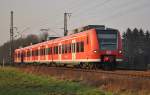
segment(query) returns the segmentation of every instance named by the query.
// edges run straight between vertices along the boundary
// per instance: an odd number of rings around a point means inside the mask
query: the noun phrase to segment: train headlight
[[[122,50],[119,50],[119,54],[122,54]]]
[[[96,53],[99,51],[95,50],[92,52]]]

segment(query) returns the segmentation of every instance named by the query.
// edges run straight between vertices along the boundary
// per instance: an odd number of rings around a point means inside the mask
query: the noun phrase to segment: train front
[[[119,31],[114,29],[108,29],[102,30],[96,29],[97,37],[99,45],[100,56],[101,64],[102,62],[102,67],[106,69],[112,69],[116,68],[117,64],[119,64],[123,61],[122,46],[122,41]]]

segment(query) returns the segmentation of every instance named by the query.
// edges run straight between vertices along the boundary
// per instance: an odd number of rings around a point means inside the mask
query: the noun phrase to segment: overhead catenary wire
[[[120,4],[122,5],[117,5],[115,8],[117,9],[113,9],[113,7],[111,8],[110,6],[110,11],[112,8],[112,12],[111,10],[112,13],[110,13],[105,10],[106,11],[101,12],[102,15],[99,15],[91,16],[91,18],[87,16],[86,18],[86,16],[82,18],[81,18],[83,15],[78,19],[77,18],[73,19],[76,21],[80,21],[81,23],[81,21],[87,24],[90,23],[100,21],[104,21],[105,23],[105,20],[102,20],[107,17],[108,20],[112,18],[109,18],[110,15],[116,13],[117,12],[118,14],[121,10],[121,12],[125,10],[127,8],[128,10],[128,6],[130,11],[131,6],[133,6],[137,4],[139,4],[139,2],[137,2],[134,0],[135,1],[130,2],[132,1],[124,3]],[[103,13],[109,13],[105,15],[107,16],[103,18],[102,16],[104,16]],[[75,20],[76,19],[78,20]]]
[[[123,16],[128,15],[130,14],[138,11],[144,9],[148,7],[150,7],[150,3],[145,2],[147,3],[145,3],[141,5],[142,4],[134,6],[131,8],[129,8],[125,10],[120,10],[119,12],[113,13],[113,14],[106,17],[102,19],[101,19],[97,20],[99,19],[92,20],[92,22],[96,21],[100,21],[103,22],[115,20],[115,19]]]
[[[131,0],[133,1],[126,2],[124,3],[123,1],[123,3],[119,5],[107,7],[110,9],[107,11],[106,7],[102,7],[102,5],[100,9],[99,7],[95,8],[96,7],[90,8],[94,10],[95,11],[84,12],[82,14],[79,19],[82,20],[80,19],[84,19],[88,20],[86,19],[90,20],[88,19],[101,18],[102,17],[104,13],[108,13],[109,12],[109,15],[113,12],[120,10],[122,10],[122,8],[127,8],[128,6],[134,4],[132,3],[136,3],[134,2],[138,0]],[[100,11],[98,12],[102,15],[97,14],[97,10],[95,14],[95,12],[96,9]],[[111,12],[108,11],[113,10]],[[74,21],[76,19],[75,17]]]
[[[111,2],[113,2],[113,0],[105,0],[104,6],[102,3],[97,4],[99,3],[95,2],[91,4],[93,5],[91,6],[88,5],[92,5],[84,0],[82,2],[82,4],[80,4],[78,1],[77,4],[75,0],[73,0],[69,2],[67,7],[65,8],[66,7],[64,6],[63,5],[64,9],[60,10],[59,11],[57,14],[60,14],[56,17],[59,18],[53,22],[52,21],[52,25],[49,25],[51,29],[62,28],[63,26],[63,13],[61,14],[58,13],[62,11],[68,7],[69,8],[71,8],[68,10],[72,10],[77,12],[72,12],[71,24],[78,23],[82,23],[80,24],[84,23],[86,24],[94,22],[103,21],[105,22],[105,20],[110,21],[111,19],[112,21],[111,16],[115,14],[117,15],[118,13],[118,16],[120,12],[127,10],[130,10],[131,7],[129,6],[134,6],[134,5],[139,3],[142,0],[134,0],[130,1],[132,0],[125,2],[127,1],[125,1],[120,4],[116,4],[116,6],[109,6],[108,4]],[[82,10],[82,7],[81,9],[78,7],[74,7],[77,5],[75,4],[80,5],[85,4],[84,5]],[[48,22],[48,20],[42,21],[45,22],[40,24],[44,26],[44,23]],[[69,6],[72,3],[74,3],[74,6],[73,7]],[[99,10],[100,14],[98,14],[96,10]],[[103,17],[105,13],[106,14],[108,15],[104,17]],[[110,10],[111,12],[109,15]],[[108,11],[106,10],[107,8],[108,10]],[[122,15],[123,17],[123,14],[121,13]],[[103,6],[98,6],[101,5]],[[68,4],[64,4],[66,5]]]
[[[94,2],[94,4],[92,5],[93,2],[92,2],[88,5],[89,6],[85,8],[85,10],[74,11],[73,13],[75,13],[75,17],[76,16],[83,14],[81,15],[85,14],[88,14],[89,16],[89,12],[93,12],[93,9],[95,12],[95,9],[99,8],[104,6],[110,2],[114,0],[104,0],[104,1],[100,3]],[[86,5],[86,4],[85,3],[85,5]]]

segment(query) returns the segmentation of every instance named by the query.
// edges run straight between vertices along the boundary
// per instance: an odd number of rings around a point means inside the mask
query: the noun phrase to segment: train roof
[[[105,25],[89,25],[81,27],[75,29],[70,32],[73,32],[68,35],[70,35],[75,34],[81,32],[83,32],[90,29],[103,30],[116,30],[117,32],[117,29],[111,28],[106,28]]]
[[[89,25],[79,28],[73,30],[77,32],[74,32],[74,33],[63,37],[59,37],[55,39],[50,40],[43,42],[38,43],[33,45],[31,45],[14,50],[17,51],[21,49],[21,50],[24,49],[28,49],[33,48],[38,46],[42,46],[50,42],[58,41],[63,39],[67,39],[69,37],[74,37],[75,35],[79,35],[84,33],[84,31],[93,29],[100,30],[116,30],[118,29],[108,28],[107,28],[103,25]],[[77,30],[78,30],[79,31],[77,31]],[[81,34],[81,32],[82,32],[82,33]]]
[[[57,38],[55,39],[50,40],[43,42],[42,42],[35,44],[24,47],[19,48],[15,50],[15,51],[27,49],[34,48],[34,47],[46,45],[46,44],[51,42],[54,43],[56,42],[57,44],[57,41],[65,39],[66,39],[70,40],[67,38],[72,37],[76,37],[76,35],[81,35],[85,33],[86,32],[81,32],[83,33],[78,33],[66,36]]]

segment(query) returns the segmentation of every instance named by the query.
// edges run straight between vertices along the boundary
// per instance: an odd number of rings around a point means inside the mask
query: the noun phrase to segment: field
[[[33,74],[23,73],[25,72],[21,72],[16,68],[10,67],[6,67],[4,68],[0,68],[0,95],[112,95],[109,93],[105,93],[101,91],[98,89],[92,87],[86,86],[86,85],[75,82],[70,81],[60,80],[47,76],[38,76]]]
[[[150,95],[150,79],[147,77],[148,78],[140,77],[131,77],[131,75],[137,74],[136,75],[136,76],[139,75],[145,76],[150,76],[150,72],[148,71],[123,71],[117,70],[110,73],[114,73],[116,72],[117,74],[111,74],[105,73],[108,71],[97,72],[93,72],[82,70],[75,70],[71,68],[60,68],[56,67],[38,66],[31,66],[33,65],[27,66],[27,65],[25,66],[19,66],[18,69],[19,67],[21,71],[33,74],[49,76],[52,76],[60,80],[64,80],[73,81],[77,82],[81,84],[85,84],[89,86],[95,87],[101,90],[102,91],[108,92],[112,92],[113,94],[114,95]],[[124,74],[129,74],[130,72],[130,76],[123,76],[121,75]],[[118,73],[119,73],[121,74],[118,75]]]

